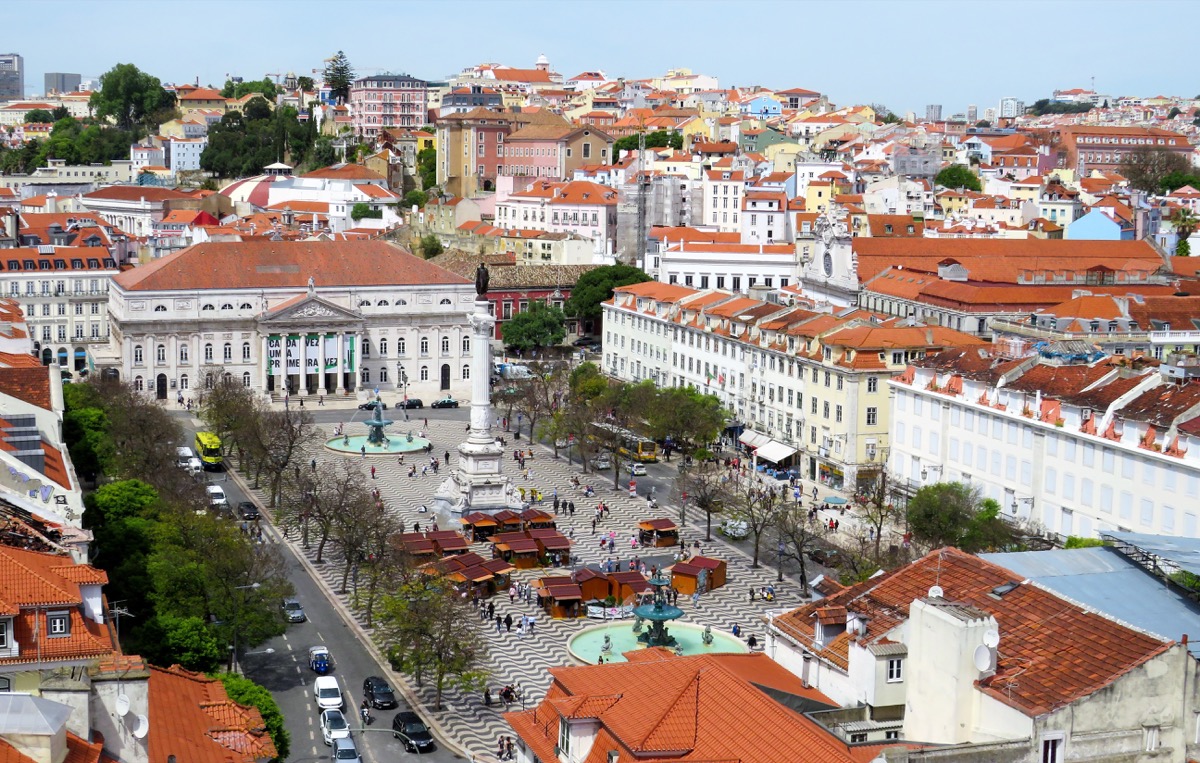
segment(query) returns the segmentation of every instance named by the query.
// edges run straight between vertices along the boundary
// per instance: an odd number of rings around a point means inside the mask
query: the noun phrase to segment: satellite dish
[[[983,643],[989,648],[995,649],[999,643],[999,635],[998,631],[990,629],[983,634]]]
[[[128,696],[122,693],[117,695],[115,708],[116,708],[117,715],[123,717],[127,715],[130,709],[130,700]]]
[[[928,594],[928,598],[944,598],[944,592],[942,588],[938,585],[934,585],[929,589]]]
[[[973,658],[974,666],[981,672],[987,672],[992,670],[992,652],[986,645],[978,645],[974,651]]]
[[[149,730],[149,721],[147,716],[143,714],[139,714],[137,717],[137,724],[132,733],[134,737],[140,739],[145,738]]]

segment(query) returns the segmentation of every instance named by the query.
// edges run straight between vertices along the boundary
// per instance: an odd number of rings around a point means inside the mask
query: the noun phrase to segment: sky
[[[611,77],[645,78],[679,67],[718,77],[721,87],[760,85],[771,88],[801,87],[826,93],[835,104],[882,103],[901,115],[910,110],[923,117],[926,104],[942,104],[944,117],[978,104],[980,114],[1007,95],[1031,103],[1058,88],[1091,87],[1108,95],[1198,95],[1191,48],[1171,30],[1194,29],[1200,20],[1200,3],[1193,0],[1006,0],[824,0],[687,0],[419,0],[323,0],[205,0],[39,0],[10,6],[0,33],[0,51],[24,55],[26,94],[42,93],[44,72],[73,72],[94,79],[117,63],[132,63],[166,82],[222,85],[227,74],[257,80],[267,73],[309,74],[340,48],[361,75],[401,71],[426,79],[442,79],[470,65],[491,61],[531,69],[540,53],[566,78],[597,68]]]

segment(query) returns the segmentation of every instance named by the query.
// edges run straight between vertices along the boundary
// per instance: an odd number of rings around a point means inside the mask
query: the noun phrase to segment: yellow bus
[[[219,470],[223,462],[220,439],[215,433],[204,431],[196,433],[194,444],[197,456],[206,470]]]
[[[596,422],[591,425],[596,429],[605,431],[593,437],[607,444],[615,441],[617,452],[623,456],[637,462],[654,462],[658,461],[657,452],[657,444],[654,440],[640,436],[628,430],[606,423]]]

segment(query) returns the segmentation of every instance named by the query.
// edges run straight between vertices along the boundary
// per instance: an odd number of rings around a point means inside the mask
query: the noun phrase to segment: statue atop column
[[[475,279],[475,285],[477,296],[482,297],[488,292],[489,277],[489,273],[485,264],[481,262],[476,270]]]

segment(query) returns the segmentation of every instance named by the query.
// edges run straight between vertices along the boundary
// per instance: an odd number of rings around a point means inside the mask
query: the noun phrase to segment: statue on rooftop
[[[481,262],[476,270],[475,279],[475,287],[477,292],[477,296],[482,297],[488,292],[489,277],[489,273],[485,264]]]

